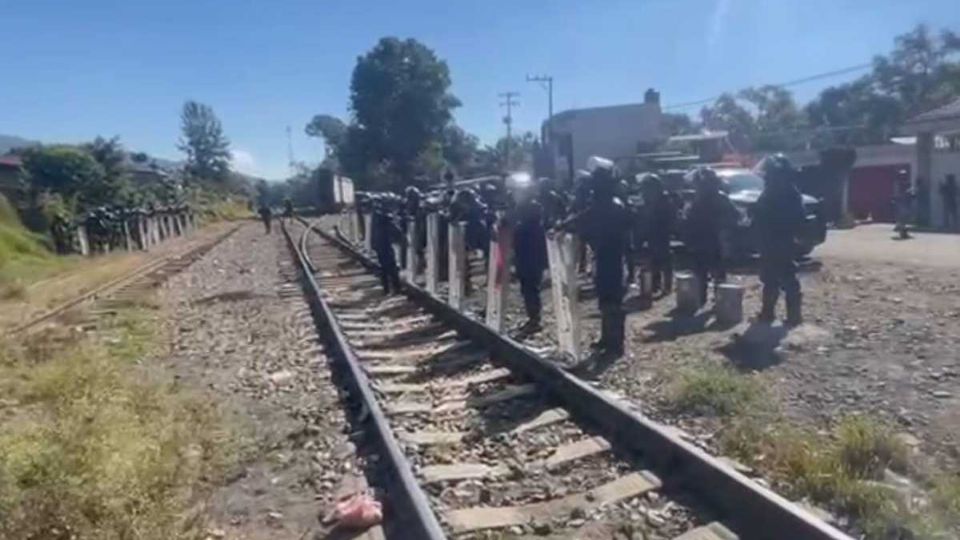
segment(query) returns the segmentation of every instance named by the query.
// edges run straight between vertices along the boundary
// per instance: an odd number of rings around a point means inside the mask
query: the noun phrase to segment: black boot
[[[802,324],[802,294],[800,293],[786,295],[786,307],[787,315],[785,323],[788,326],[798,326]]]
[[[611,315],[610,328],[610,337],[606,350],[608,354],[616,358],[622,357],[624,353],[625,337],[625,315],[622,311]]]
[[[779,294],[779,290],[764,286],[762,297],[762,305],[761,310],[757,317],[758,322],[770,324],[775,320],[775,309]]]

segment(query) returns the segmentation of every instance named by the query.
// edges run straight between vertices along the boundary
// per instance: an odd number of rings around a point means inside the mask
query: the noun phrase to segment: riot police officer
[[[266,234],[270,234],[271,230],[272,218],[272,211],[268,205],[265,202],[260,205],[258,212],[264,225]]]
[[[586,209],[567,220],[566,226],[575,225],[594,253],[594,279],[601,319],[601,338],[591,347],[614,357],[622,356],[624,350],[625,328],[625,315],[623,311],[624,281],[624,258],[628,247],[630,218],[626,207],[615,195],[618,185],[611,168],[599,167],[591,175],[592,196]]]
[[[518,201],[513,212],[514,218],[513,242],[515,267],[528,321],[520,329],[522,333],[532,333],[540,330],[542,306],[540,293],[544,271],[548,264],[542,206],[529,188],[518,194]]]
[[[726,271],[724,262],[722,242],[723,236],[736,224],[738,212],[721,188],[721,182],[716,172],[709,168],[700,168],[694,172],[693,179],[695,190],[695,197],[687,212],[686,221],[687,234],[686,243],[692,257],[693,271],[697,278],[700,291],[700,304],[704,305],[707,300],[708,282],[712,279],[715,286],[726,281]]]
[[[644,251],[648,258],[652,275],[652,292],[670,293],[672,289],[673,277],[673,262],[670,244],[675,224],[675,208],[665,192],[662,180],[657,175],[651,174],[644,177],[640,185],[643,203],[641,210],[641,238]]]
[[[400,282],[399,271],[393,246],[394,242],[399,239],[400,232],[389,211],[389,201],[381,197],[373,200],[373,211],[371,219],[371,245],[376,255],[381,272],[380,277],[383,290],[386,295],[400,292]]]
[[[796,275],[797,269],[795,261],[797,253],[796,240],[805,218],[801,195],[795,185],[796,171],[788,160],[781,155],[765,158],[761,166],[765,182],[765,187],[756,204],[754,211],[754,223],[760,239],[760,278],[763,284],[762,308],[757,320],[768,323],[773,321],[780,290],[785,294],[788,325],[798,325],[802,323],[801,304],[801,287]]]

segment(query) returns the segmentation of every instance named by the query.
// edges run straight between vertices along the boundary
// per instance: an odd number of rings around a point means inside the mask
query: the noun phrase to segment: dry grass
[[[156,322],[150,310],[134,306],[115,317],[95,339],[60,330],[59,335],[34,338],[37,342],[5,347],[0,363],[0,422],[0,516],[0,539],[92,538],[105,539],[167,539],[196,537],[193,508],[212,481],[219,477],[233,458],[230,439],[216,406],[150,374],[137,362],[156,344]]]
[[[757,468],[781,490],[793,498],[806,499],[850,517],[869,539],[894,540],[904,538],[954,539],[960,513],[960,480],[954,478],[935,488],[930,495],[900,490],[883,479],[887,471],[902,472],[908,468],[908,450],[886,426],[862,416],[852,416],[840,420],[830,433],[824,434],[781,424],[767,424],[750,418],[738,420],[726,429],[721,439],[722,450]]]

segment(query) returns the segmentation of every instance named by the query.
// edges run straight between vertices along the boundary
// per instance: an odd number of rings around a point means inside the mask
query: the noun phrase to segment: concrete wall
[[[565,111],[554,115],[553,130],[555,135],[572,134],[574,155],[574,165],[576,169],[584,168],[589,157],[595,155],[611,159],[636,155],[638,143],[651,141],[663,138],[661,127],[661,110],[657,103],[644,103]]]

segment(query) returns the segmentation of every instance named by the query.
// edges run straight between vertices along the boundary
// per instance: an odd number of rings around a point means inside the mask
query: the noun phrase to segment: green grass
[[[722,416],[741,413],[761,402],[765,395],[763,388],[752,375],[745,375],[728,368],[713,364],[707,364],[700,367],[682,370],[672,384],[668,396],[671,407],[680,412],[707,415],[718,415]]]
[[[105,539],[154,539],[191,538],[198,535],[191,510],[234,459],[232,439],[215,404],[171,384],[137,363],[157,344],[155,315],[145,307],[134,306],[122,311],[96,338],[80,338],[66,330],[55,336],[42,336],[17,346],[6,346],[0,359],[0,416],[3,420],[0,445],[0,539],[90,538]]]
[[[955,476],[939,481],[930,494],[929,504],[915,505],[902,493],[883,481],[884,471],[904,472],[909,467],[907,450],[887,426],[863,416],[851,416],[841,420],[826,434],[787,425],[763,423],[751,418],[741,419],[727,427],[722,435],[720,444],[723,451],[743,462],[755,467],[790,497],[808,500],[852,518],[868,539],[893,540],[904,538],[928,539],[955,538],[960,520],[960,480]]]
[[[23,296],[26,284],[44,275],[48,275],[62,266],[62,262],[50,252],[43,237],[27,230],[21,223],[15,210],[4,197],[0,194],[0,300],[19,298]]]

